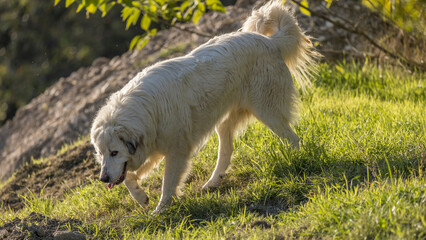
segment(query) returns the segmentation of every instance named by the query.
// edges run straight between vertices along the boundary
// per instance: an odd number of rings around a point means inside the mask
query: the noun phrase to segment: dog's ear
[[[127,146],[129,153],[133,155],[136,151],[136,147],[135,144],[134,144],[130,142],[125,142],[126,147]]]
[[[143,135],[140,136],[138,141],[127,141],[123,139],[120,139],[124,142],[128,149],[130,154],[134,154],[136,151],[138,145],[143,142]]]
[[[135,153],[139,143],[138,138],[137,136],[126,128],[121,126],[114,128],[114,131],[122,142],[125,144],[128,149],[129,153],[133,155]]]

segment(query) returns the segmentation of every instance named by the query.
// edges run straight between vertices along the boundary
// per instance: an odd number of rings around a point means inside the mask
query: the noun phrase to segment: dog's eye
[[[113,157],[116,156],[118,153],[118,151],[113,151],[109,154]]]

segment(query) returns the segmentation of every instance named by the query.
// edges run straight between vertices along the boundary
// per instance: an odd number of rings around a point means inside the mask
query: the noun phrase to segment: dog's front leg
[[[140,187],[138,184],[138,179],[137,175],[133,172],[127,172],[126,177],[124,183],[131,195],[139,204],[139,205],[144,206],[148,204],[149,200],[148,196],[146,194]]]
[[[179,153],[171,154],[165,157],[165,170],[163,178],[162,190],[162,194],[159,202],[155,210],[150,214],[156,215],[163,211],[171,202],[175,196],[179,195],[178,188],[185,179],[189,170],[189,153],[182,153],[182,150],[180,150]]]

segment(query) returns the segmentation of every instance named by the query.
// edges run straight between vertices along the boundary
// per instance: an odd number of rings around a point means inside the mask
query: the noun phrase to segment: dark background
[[[103,19],[98,12],[87,19],[84,10],[76,14],[77,3],[66,9],[62,0],[58,6],[54,6],[53,1],[39,0],[0,0],[0,126],[7,120],[12,118],[17,110],[42,92],[61,77],[67,76],[80,67],[89,65],[97,57],[105,57],[109,58],[119,55],[128,50],[129,44],[133,36],[141,33],[139,28],[133,27],[126,31],[120,16],[120,7],[113,8]]]

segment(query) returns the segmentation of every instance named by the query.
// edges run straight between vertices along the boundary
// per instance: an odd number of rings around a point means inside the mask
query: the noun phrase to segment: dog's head
[[[128,165],[133,165],[133,158],[137,151],[139,143],[139,140],[137,136],[123,126],[104,126],[100,127],[93,127],[91,134],[91,141],[96,150],[96,159],[101,165],[100,180],[107,183],[109,188],[110,188],[123,182],[125,178],[128,169]]]

